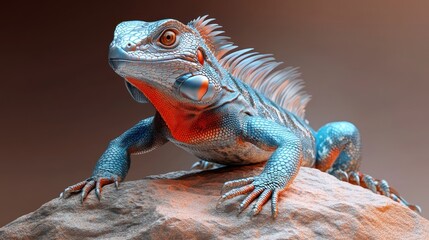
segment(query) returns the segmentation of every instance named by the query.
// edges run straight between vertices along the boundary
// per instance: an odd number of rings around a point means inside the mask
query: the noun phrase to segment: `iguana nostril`
[[[128,43],[125,48],[126,51],[135,51],[137,47],[135,44],[129,43]]]

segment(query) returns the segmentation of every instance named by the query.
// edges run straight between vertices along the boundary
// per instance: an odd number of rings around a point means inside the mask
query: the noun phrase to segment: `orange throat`
[[[184,143],[189,143],[201,140],[199,136],[203,135],[202,133],[214,128],[216,128],[213,124],[217,125],[217,121],[216,117],[205,117],[197,116],[185,110],[178,104],[174,104],[175,101],[169,96],[161,92],[151,85],[134,78],[126,78],[126,80],[141,91],[153,105],[159,113],[169,129],[173,138]]]

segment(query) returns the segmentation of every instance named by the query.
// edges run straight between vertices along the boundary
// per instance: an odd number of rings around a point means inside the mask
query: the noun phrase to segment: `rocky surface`
[[[257,217],[251,217],[249,209],[237,217],[237,209],[242,196],[228,200],[216,209],[221,187],[225,181],[253,175],[261,170],[260,166],[226,168],[202,172],[177,172],[156,176],[151,176],[139,181],[124,182],[117,191],[112,185],[105,186],[100,203],[92,192],[83,205],[79,202],[79,196],[73,196],[68,199],[53,199],[35,211],[19,218],[0,229],[0,239],[81,239],[90,238],[113,239],[247,239],[251,238],[270,239],[429,239],[429,222],[412,211],[383,196],[374,194],[365,189],[342,182],[329,175],[314,169],[303,168],[289,189],[281,194],[279,205],[280,214],[276,219],[272,219],[269,203]]]

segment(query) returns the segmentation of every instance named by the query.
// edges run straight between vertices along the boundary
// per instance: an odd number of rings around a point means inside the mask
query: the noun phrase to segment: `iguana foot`
[[[83,181],[68,187],[60,194],[60,198],[67,198],[73,194],[76,193],[81,192],[81,202],[83,203],[86,198],[91,191],[95,188],[95,194],[100,201],[101,197],[102,187],[109,184],[114,183],[117,189],[122,178],[110,173],[106,173],[94,176],[93,176]]]
[[[191,166],[192,171],[193,170],[204,170],[215,169],[221,167],[225,166],[224,165],[216,163],[203,160],[201,160],[196,162]]]
[[[326,172],[334,176],[338,179],[342,181],[348,182],[355,185],[359,185],[360,186],[368,189],[373,192],[387,197],[391,197],[390,194],[390,188],[388,182],[385,180],[381,180],[375,179],[369,175],[360,173],[360,172],[351,171],[348,173],[340,169],[331,169]]]
[[[343,180],[348,179],[348,182],[368,189],[373,192],[387,197],[403,205],[408,207],[412,210],[420,214],[421,214],[421,208],[417,205],[413,205],[409,203],[402,197],[399,194],[394,188],[390,187],[387,181],[383,179],[375,179],[369,175],[360,172],[350,171],[348,174],[341,170],[332,170],[327,172],[337,177],[338,179]],[[343,175],[346,174],[346,177]]]
[[[388,197],[397,202],[403,205],[408,207],[412,210],[420,214],[421,214],[421,208],[417,205],[413,205],[409,203],[402,197],[399,194],[396,190],[389,186],[388,181],[384,180],[375,179],[369,175],[359,172],[351,171],[348,173],[340,169],[331,169],[327,172],[334,176],[343,181],[347,181],[352,184],[360,186],[366,188],[375,193]]]
[[[252,177],[236,180],[226,182],[222,188],[222,192],[226,189],[233,188],[222,195],[219,200],[218,205],[222,203],[225,200],[230,199],[237,196],[249,193],[239,206],[238,213],[239,214],[245,210],[252,202],[256,202],[253,206],[252,211],[253,216],[257,215],[262,209],[266,202],[271,198],[271,208],[273,219],[278,215],[278,200],[279,194],[282,189],[274,187],[270,184],[261,184],[263,180],[260,176],[257,177]]]

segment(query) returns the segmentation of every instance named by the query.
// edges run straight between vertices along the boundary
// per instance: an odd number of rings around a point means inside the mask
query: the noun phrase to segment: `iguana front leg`
[[[66,198],[73,193],[81,192],[81,200],[84,201],[89,192],[95,188],[95,192],[99,200],[100,198],[103,185],[114,183],[118,187],[118,182],[123,181],[127,174],[130,164],[130,155],[134,153],[141,153],[150,151],[165,143],[167,141],[159,129],[161,127],[158,120],[158,116],[154,117],[150,117],[141,121],[118,137],[110,142],[109,146],[99,159],[94,169],[91,177],[74,185],[68,187],[61,193],[60,197]]]
[[[235,187],[221,196],[220,203],[224,200],[229,199],[242,194],[251,193],[241,202],[239,209],[240,213],[249,206],[252,202],[256,200],[253,210],[253,215],[257,214],[261,211],[264,204],[271,198],[272,216],[276,217],[278,213],[277,205],[279,193],[288,187],[297,174],[302,160],[302,145],[299,138],[287,128],[272,121],[257,117],[247,117],[244,122],[243,133],[244,139],[254,144],[263,149],[275,149],[262,172],[259,176],[231,181],[225,183],[223,189]]]

